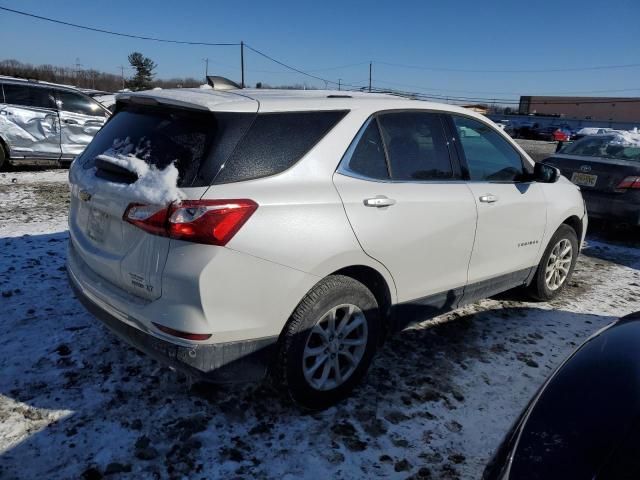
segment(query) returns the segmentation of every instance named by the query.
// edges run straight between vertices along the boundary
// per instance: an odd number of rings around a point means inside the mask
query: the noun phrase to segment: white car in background
[[[580,191],[553,167],[534,163],[522,149],[484,117],[463,108],[376,94],[327,91],[177,89],[123,94],[118,97],[118,110],[69,171],[72,194],[69,218],[70,242],[67,266],[71,284],[86,307],[127,342],[192,377],[221,383],[257,380],[271,373],[298,403],[310,408],[323,408],[346,396],[364,375],[384,337],[395,330],[513,287],[527,287],[533,296],[546,301],[561,292],[570,279],[588,223]]]

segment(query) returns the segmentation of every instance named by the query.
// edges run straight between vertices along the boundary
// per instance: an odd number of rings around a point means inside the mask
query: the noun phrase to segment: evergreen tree
[[[132,79],[128,81],[128,88],[135,91],[148,89],[151,88],[151,84],[154,75],[153,70],[156,68],[157,64],[150,59],[139,52],[133,52],[128,57],[129,62],[136,72]]]

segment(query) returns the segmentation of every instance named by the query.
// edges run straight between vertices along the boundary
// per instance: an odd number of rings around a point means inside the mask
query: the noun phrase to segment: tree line
[[[129,57],[129,62],[135,73],[131,77],[114,74],[93,69],[84,69],[46,64],[36,65],[12,59],[0,60],[0,75],[51,82],[78,87],[113,92],[126,88],[133,90],[139,90],[157,87],[163,88],[190,87],[196,87],[202,84],[204,80],[191,77],[181,78],[177,77],[166,79],[156,79],[153,71],[157,65],[150,59],[137,52],[133,52]]]

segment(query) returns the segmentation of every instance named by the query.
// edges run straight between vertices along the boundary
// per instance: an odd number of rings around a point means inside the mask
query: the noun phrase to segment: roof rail
[[[207,83],[215,90],[222,90],[241,89],[242,87],[236,83],[229,79],[221,76],[207,76]]]

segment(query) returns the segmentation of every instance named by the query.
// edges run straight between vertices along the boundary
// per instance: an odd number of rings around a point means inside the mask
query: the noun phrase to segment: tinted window
[[[104,117],[105,113],[98,103],[88,97],[71,92],[59,90],[57,93],[59,110],[79,114]]]
[[[3,87],[5,99],[5,103],[9,104],[42,108],[55,108],[52,92],[48,88],[36,87],[28,85],[8,84],[4,84]]]
[[[349,160],[345,166],[347,170],[362,176],[373,179],[387,180],[389,177],[384,149],[377,122],[374,118],[368,124],[360,136],[358,140],[351,145],[345,156]]]
[[[399,112],[383,114],[378,117],[388,154],[392,179],[397,180],[437,180],[450,179],[454,176],[441,120],[437,114],[421,112]]]
[[[178,187],[201,186],[208,186],[224,162],[254,119],[255,114],[246,113],[211,113],[177,109],[144,107],[132,105],[126,105],[113,116],[98,133],[82,155],[79,161],[84,163],[85,168],[93,167],[96,155],[132,154],[161,169],[174,162],[179,172]]]
[[[470,179],[477,181],[514,181],[521,177],[523,173],[522,160],[517,150],[495,130],[482,122],[465,117],[453,115],[453,118],[469,169]]]
[[[228,183],[258,178],[276,174],[281,172],[292,166],[310,150],[313,146],[325,136],[328,131],[344,117],[346,111],[295,112],[258,114],[253,124],[215,179],[213,183]]]

